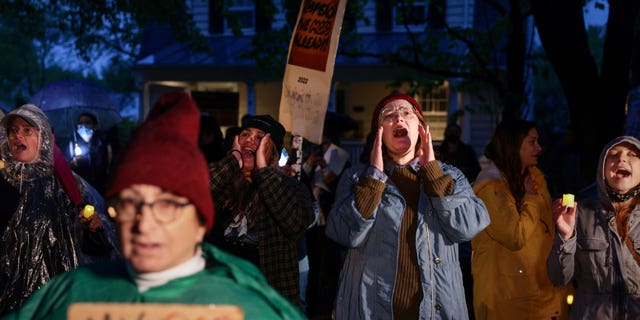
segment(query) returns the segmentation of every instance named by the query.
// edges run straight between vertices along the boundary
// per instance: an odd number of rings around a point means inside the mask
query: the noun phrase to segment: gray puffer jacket
[[[571,308],[570,319],[640,319],[640,266],[635,260],[629,248],[620,237],[617,231],[613,204],[607,193],[604,177],[604,159],[609,150],[620,143],[627,142],[640,149],[640,141],[632,137],[624,136],[612,140],[601,153],[596,176],[599,198],[581,201],[577,207],[575,234],[565,242],[560,235],[556,235],[552,250],[548,258],[548,273],[551,281],[557,284],[565,284],[573,281],[576,289],[574,302]],[[640,253],[640,207],[636,206],[631,213],[628,221],[630,237],[636,252]]]

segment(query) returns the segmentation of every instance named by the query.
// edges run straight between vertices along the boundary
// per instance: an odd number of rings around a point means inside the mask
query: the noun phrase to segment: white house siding
[[[491,89],[486,89],[483,94],[469,93],[460,93],[460,108],[470,109],[470,112],[465,112],[462,122],[462,129],[471,133],[465,142],[471,144],[479,157],[481,156],[485,147],[490,140],[497,125],[500,120],[502,109],[499,100],[494,93],[493,95]]]
[[[198,27],[202,31],[205,36],[209,35],[209,0],[188,0],[187,5],[191,10],[197,29]]]
[[[446,6],[446,22],[450,27],[454,27],[469,28],[473,26],[473,11],[475,0],[448,0]]]
[[[362,20],[357,21],[356,28],[359,33],[376,33],[375,27],[376,23],[376,1],[367,1],[364,6],[363,9],[364,16],[368,18],[370,23],[367,24]]]

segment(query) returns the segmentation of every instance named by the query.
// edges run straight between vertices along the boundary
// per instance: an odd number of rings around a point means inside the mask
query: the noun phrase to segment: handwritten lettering
[[[319,16],[324,17],[328,19],[332,19],[335,17],[337,10],[337,6],[340,1],[334,1],[330,3],[326,3],[315,1],[305,1],[303,11],[304,14],[315,14]]]
[[[328,50],[329,44],[329,38],[323,37],[316,37],[298,34],[296,34],[294,38],[294,42],[296,46],[303,48],[316,50],[323,51]]]

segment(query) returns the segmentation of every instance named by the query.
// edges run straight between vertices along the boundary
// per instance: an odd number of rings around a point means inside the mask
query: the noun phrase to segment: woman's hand
[[[266,167],[273,153],[274,144],[268,132],[260,141],[260,143],[256,152],[256,168],[260,169]]]
[[[95,232],[102,228],[102,222],[97,212],[94,212],[90,214],[85,214],[85,210],[87,210],[87,208],[86,207],[81,210],[80,215],[80,219],[82,224],[92,232]]]
[[[379,126],[372,148],[370,158],[370,165],[380,170],[380,171],[384,172],[382,142],[383,127]]]
[[[536,195],[538,194],[536,185],[534,181],[531,177],[532,176],[527,175],[525,178],[524,184],[525,186],[525,193],[528,194],[532,195]]]
[[[561,236],[565,240],[569,239],[573,234],[575,226],[576,216],[577,202],[574,202],[574,207],[568,207],[562,204],[562,199],[556,199],[552,205],[553,217],[558,231]]]
[[[421,166],[431,161],[435,161],[435,152],[434,152],[432,139],[430,133],[430,129],[428,125],[426,125],[426,129],[421,123],[418,127],[421,140],[421,146],[418,151],[419,163]]]
[[[231,154],[235,157],[238,162],[239,167],[241,170],[244,166],[244,161],[242,157],[242,153],[240,148],[238,135],[237,134],[234,138],[233,145],[232,144]]]

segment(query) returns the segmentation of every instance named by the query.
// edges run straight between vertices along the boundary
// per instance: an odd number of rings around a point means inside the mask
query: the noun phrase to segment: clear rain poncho
[[[104,212],[104,200],[86,181],[74,174],[84,203],[80,205],[74,204],[57,178],[54,173],[54,142],[51,129],[45,114],[34,105],[24,105],[6,115],[0,125],[0,161],[5,162],[0,168],[0,183],[17,191],[17,203],[13,206],[1,206],[0,209],[15,208],[12,212],[0,212],[0,218],[6,226],[0,233],[0,316],[17,307],[37,289],[43,285],[52,277],[67,270],[102,259],[110,259],[118,255],[115,245],[115,235],[111,223]],[[39,140],[38,144],[39,154],[34,161],[27,163],[15,160],[10,153],[6,125],[17,115],[38,129]],[[83,204],[94,205],[102,221],[102,227],[93,233],[82,224],[79,215]],[[0,194],[0,200],[4,200]]]

